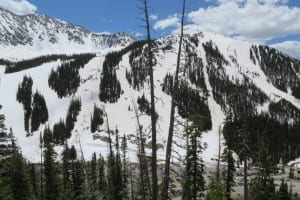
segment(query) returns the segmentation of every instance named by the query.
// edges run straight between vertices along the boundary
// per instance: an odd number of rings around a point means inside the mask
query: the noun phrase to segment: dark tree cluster
[[[0,59],[0,65],[6,65],[6,66],[11,64],[11,61],[9,61],[4,59]]]
[[[81,100],[79,99],[71,99],[71,100],[67,113],[65,121],[63,119],[59,119],[61,120],[53,126],[53,131],[51,131],[52,134],[50,138],[50,141],[56,144],[64,144],[66,140],[67,139],[71,137],[71,133],[74,127],[76,120],[77,122],[77,117],[79,113],[81,110]]]
[[[253,159],[254,163],[257,162],[257,156],[254,152],[259,152],[260,146],[259,146],[261,138],[269,138],[265,141],[264,146],[268,151],[271,158],[270,162],[274,165],[281,159],[285,162],[292,160],[300,156],[300,150],[299,146],[300,138],[299,134],[300,127],[299,123],[294,125],[289,125],[288,122],[280,123],[276,118],[272,118],[269,114],[261,114],[259,115],[245,116],[237,118],[235,117],[229,122],[227,121],[224,126],[224,136],[226,141],[232,141],[231,146],[234,152],[242,152],[243,146],[242,147],[244,137],[242,133],[247,131],[247,145],[249,148],[249,156]]]
[[[73,130],[75,122],[77,121],[77,117],[79,113],[81,110],[81,100],[76,98],[71,100],[66,117],[66,123],[67,137],[68,139],[71,135],[71,131]]]
[[[143,45],[132,50],[129,55],[129,63],[131,67],[131,70],[129,71],[126,70],[126,77],[130,85],[135,89],[139,90],[143,88],[144,88],[144,84],[147,79],[147,78],[149,75],[149,69],[148,69],[146,64],[147,60],[147,57],[145,56],[146,50],[145,52]]]
[[[74,56],[73,57],[74,60],[68,61],[66,61],[62,64],[55,70],[52,69],[49,76],[48,83],[50,88],[54,90],[57,94],[59,98],[70,96],[76,93],[77,90],[80,85],[80,76],[79,72],[80,68],[82,68],[96,55],[92,54],[84,54],[80,55]]]
[[[118,64],[122,58],[116,53],[111,53],[107,54],[105,59],[103,63],[100,86],[99,89],[99,97],[100,101],[105,102],[113,103],[117,102],[119,98],[121,95],[121,85],[117,77],[117,69],[116,69]]]
[[[121,50],[122,51],[112,52],[107,54],[103,63],[103,70],[101,76],[101,80],[99,90],[99,96],[100,100],[106,103],[106,102],[113,103],[117,102],[122,92],[120,83],[118,79],[117,78],[116,71],[119,64],[122,59],[122,56],[129,52],[129,51],[133,51],[142,47],[145,43],[144,41],[138,41],[133,43],[127,47]],[[126,72],[126,76],[128,80],[129,78],[129,72]]]
[[[261,68],[273,84],[279,89],[287,93],[289,87],[292,91],[292,93],[296,98],[300,98],[300,82],[297,74],[300,70],[300,61],[290,57],[281,53],[276,49],[261,45],[257,46],[253,45],[250,51],[251,60],[256,64],[257,61]]]
[[[292,104],[284,99],[279,100],[281,101],[275,102],[271,102],[269,105],[269,114],[273,117],[271,118],[277,119],[280,123],[284,123],[287,122],[290,124],[300,124],[300,111]]]
[[[73,59],[77,59],[78,57],[85,56],[96,56],[92,54],[80,54],[78,55],[50,55],[42,56],[35,58],[27,60],[24,60],[16,62],[11,62],[6,64],[7,66],[5,72],[6,73],[13,73],[28,69],[36,67],[48,62],[55,61],[59,59],[64,61]]]
[[[192,35],[187,41],[185,47],[185,56],[186,60],[184,68],[184,74],[187,73],[187,75],[192,84],[196,85],[198,88],[202,88],[201,89],[206,96],[208,93],[205,83],[204,75],[203,70],[204,67],[202,59],[199,57],[195,51],[196,48],[198,44],[196,41],[197,41],[197,37],[196,40]],[[190,44],[193,43],[194,43],[195,47]]]
[[[32,107],[31,126],[31,131],[33,132],[37,130],[41,124],[47,123],[45,122],[48,121],[49,116],[48,115],[48,111],[46,103],[44,97],[38,91],[34,94],[33,98]]]
[[[211,41],[202,44],[202,45],[204,49],[206,54],[206,58],[207,58],[209,64],[214,63],[216,64],[218,68],[222,68],[223,65],[228,65],[229,63],[224,57],[221,53],[216,45],[210,40]]]
[[[176,105],[178,109],[178,113],[181,117],[186,118],[187,118],[191,117],[195,115],[202,116],[202,122],[205,130],[207,130],[211,129],[212,124],[210,112],[207,102],[207,96],[203,97],[199,94],[202,94],[197,90],[190,87],[188,82],[181,80],[183,81],[179,81],[177,93],[175,97]],[[164,82],[163,87],[163,91],[168,94],[172,93],[171,92],[171,85],[170,81],[172,81],[173,80],[171,75],[167,75]]]
[[[91,116],[91,131],[92,133],[96,132],[97,129],[98,131],[98,126],[101,126],[104,122],[103,116],[104,114],[103,110],[95,105],[94,106],[93,114]]]
[[[170,95],[172,94],[173,90],[173,75],[169,73],[167,73],[163,81],[162,87],[162,91],[167,94]]]
[[[142,96],[137,98],[137,102],[139,110],[143,113],[147,113],[145,114],[150,115],[151,110],[150,108],[150,104],[148,100],[146,98],[144,94]]]
[[[212,55],[209,53],[207,53],[207,57],[208,65],[208,71],[209,81],[212,87],[213,91],[213,96],[217,103],[221,105],[221,107],[226,113],[228,109],[233,110],[233,113],[237,115],[242,115],[245,113],[255,114],[256,110],[256,106],[264,103],[269,100],[268,96],[259,89],[253,83],[248,77],[244,76],[242,80],[231,80],[226,74],[221,64],[219,67],[218,63],[217,58],[211,58]]]
[[[23,104],[24,112],[24,126],[27,133],[36,131],[39,127],[42,124],[46,123],[47,120],[48,122],[48,111],[46,103],[44,97],[37,91],[32,97],[32,88],[33,82],[31,77],[24,76],[23,80],[21,84],[19,84],[17,92],[16,98],[18,102]],[[29,124],[31,118],[31,124],[30,123]],[[30,125],[31,125],[31,129],[30,130]]]
[[[65,123],[63,119],[60,119],[60,121],[58,123],[54,124],[53,128],[53,132],[52,141],[54,144],[63,144],[68,137],[68,136]]]

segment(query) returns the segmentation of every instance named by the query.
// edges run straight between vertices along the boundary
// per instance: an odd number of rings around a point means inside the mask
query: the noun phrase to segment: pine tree
[[[194,123],[196,122],[191,122],[189,125],[187,122],[187,126],[185,128],[185,133],[187,137],[188,142],[186,159],[186,163],[184,175],[183,188],[183,199],[188,200],[186,199],[196,200],[203,197],[204,195],[203,193],[205,189],[205,182],[203,174],[204,172],[204,165],[200,155],[203,149],[200,142],[199,141],[201,137],[201,129],[198,124]]]
[[[279,200],[291,200],[291,195],[289,191],[287,183],[283,180],[285,179],[282,179],[281,182],[279,189],[279,190],[276,195],[276,199]]]
[[[229,200],[233,199],[231,198],[231,194],[234,190],[233,189],[235,183],[234,178],[234,172],[236,171],[235,166],[235,161],[232,154],[233,154],[232,150],[227,146],[228,147],[224,149],[223,156],[223,161],[227,163],[226,169],[225,170],[223,174],[224,174],[224,183],[226,195],[227,199]]]
[[[102,199],[107,199],[107,186],[105,174],[105,163],[104,158],[100,155],[98,162],[99,170],[98,169],[98,174],[99,180],[98,178],[98,183],[100,194],[101,197],[102,195]]]
[[[70,200],[74,198],[74,196],[71,185],[71,176],[70,172],[71,168],[70,157],[70,150],[66,142],[64,149],[62,153],[62,181],[63,185],[61,195],[59,198],[61,199],[59,200]]]
[[[53,148],[53,144],[49,141],[44,139],[44,169],[45,189],[45,199],[48,200],[55,200],[59,198],[60,194],[60,181],[58,175],[58,170],[55,161],[56,157],[56,153]],[[44,138],[48,138],[52,134],[50,129],[46,128],[44,131]]]
[[[95,151],[92,156],[92,159],[90,163],[90,172],[91,188],[91,197],[92,195],[91,199],[94,200],[96,200],[98,195],[98,191],[97,193],[98,188],[97,177],[98,177],[97,174],[97,159]]]
[[[3,161],[3,159],[0,163],[0,175],[1,173],[0,180],[0,199],[7,200],[13,200],[12,190],[8,177],[6,176],[7,174],[6,162]],[[8,140],[5,124],[5,116],[2,114],[0,114],[0,136],[1,140]],[[5,146],[0,148],[1,156],[5,157],[12,152],[11,151],[11,150],[6,147],[8,146]],[[0,106],[0,110],[2,108],[1,104]]]
[[[77,160],[75,161],[74,161],[72,165],[73,165],[72,174],[72,183],[74,194],[74,199],[78,199],[82,200],[86,199],[84,195],[85,194],[84,187],[84,176],[83,167],[83,163]]]
[[[192,153],[191,150],[189,142],[189,138],[187,134],[186,139],[187,137],[186,153],[185,162],[185,166],[183,175],[182,186],[182,200],[191,200],[192,198],[192,180],[190,177],[190,171],[192,166],[191,165],[191,160],[190,158]]]
[[[31,183],[30,172],[28,166],[25,160],[22,155],[19,151],[13,140],[12,142],[12,153],[9,158],[8,157],[6,161],[7,163],[7,174],[13,198],[22,200],[35,199],[32,182]]]
[[[227,196],[226,192],[224,191],[224,187],[221,181],[219,181],[219,182],[213,179],[210,183],[208,189],[207,194],[205,199],[208,200],[228,200],[226,196]]]
[[[223,173],[225,190],[226,194],[228,200],[231,200],[231,193],[233,190],[234,185],[235,183],[234,178],[234,174],[236,170],[235,167],[235,161],[233,157],[233,152],[234,138],[233,134],[228,134],[225,141],[226,147],[223,152],[222,157],[222,161],[227,163],[225,171]],[[227,115],[226,119],[226,123],[228,124],[232,123],[232,114],[230,111]]]

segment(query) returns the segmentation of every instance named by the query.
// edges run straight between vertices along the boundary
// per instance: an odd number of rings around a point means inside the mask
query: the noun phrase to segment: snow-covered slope
[[[17,15],[4,9],[0,8],[0,52],[1,58],[11,59],[9,60],[18,59],[24,59],[49,54],[71,54],[75,53],[98,52],[109,47],[124,47],[134,41],[132,37],[124,33],[108,34],[110,33],[93,33],[80,26],[76,26],[72,24],[40,14],[21,15]]]
[[[195,90],[204,100],[204,107],[208,108],[212,123],[211,128],[203,133],[203,142],[207,143],[207,148],[203,153],[204,161],[209,162],[217,156],[218,136],[219,128],[223,126],[227,101],[218,98],[218,86],[214,80],[222,80],[237,85],[246,81],[252,88],[243,92],[247,94],[255,91],[266,96],[264,101],[255,103],[255,109],[259,112],[268,112],[270,102],[277,102],[284,99],[300,110],[300,100],[293,96],[289,89],[279,89],[270,81],[271,77],[262,68],[262,59],[259,52],[254,56],[249,56],[254,48],[253,44],[209,33],[200,33],[193,35],[188,35],[184,38],[185,58],[180,73],[180,80],[187,82],[189,87]],[[116,103],[104,103],[99,100],[99,86],[102,73],[102,65],[105,59],[105,54],[94,58],[79,71],[81,83],[74,97],[81,97],[82,107],[68,144],[76,147],[80,156],[79,140],[85,157],[89,158],[93,152],[106,154],[109,145],[104,141],[99,139],[93,139],[93,135],[90,130],[90,117],[95,104],[103,108],[108,113],[110,129],[118,128],[121,135],[126,134],[129,140],[130,159],[134,159],[137,147],[132,138],[136,135],[137,125],[133,109],[132,102],[136,102],[137,98],[144,94],[149,101],[149,93],[148,77],[144,82],[144,87],[135,90],[129,82],[127,75],[132,69],[130,62],[143,59],[143,54],[133,56],[131,50],[122,56],[122,60],[116,67],[116,73],[122,89],[122,94]],[[4,66],[0,66],[0,76],[1,80],[0,89],[0,105],[4,105],[2,111],[6,116],[6,126],[12,127],[22,151],[26,157],[33,162],[38,162],[40,157],[39,142],[39,134],[45,126],[41,126],[39,131],[34,132],[33,136],[27,137],[24,128],[23,108],[16,100],[16,93],[18,85],[22,80],[24,75],[30,75],[33,80],[33,91],[39,90],[45,97],[49,112],[49,120],[46,125],[52,126],[62,118],[66,116],[67,108],[72,97],[59,99],[54,91],[48,87],[48,76],[51,70],[59,65],[59,61],[44,64],[35,68],[11,74],[4,74]],[[156,64],[154,68],[156,104],[158,116],[158,142],[162,148],[158,149],[158,156],[160,160],[164,159],[168,128],[171,97],[161,90],[167,74],[175,74],[176,54],[178,46],[178,36],[172,35],[155,41],[155,54]],[[183,127],[177,126],[175,136],[173,156],[175,160],[184,154],[185,140],[182,133]],[[145,132],[149,132],[150,122],[150,117],[143,113],[141,119]],[[299,73],[299,61],[290,58],[289,62],[294,66],[295,74]],[[105,131],[98,131],[96,136],[107,136]],[[177,113],[177,120],[184,122],[183,118]],[[279,58],[285,56],[276,51]],[[147,143],[151,141],[151,137],[147,137]],[[105,130],[106,126],[102,125],[100,129]],[[63,147],[57,146],[58,152]]]

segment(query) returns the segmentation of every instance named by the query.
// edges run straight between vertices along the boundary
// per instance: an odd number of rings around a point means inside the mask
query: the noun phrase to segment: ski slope
[[[1,80],[0,87],[0,105],[4,105],[2,111],[6,117],[6,124],[8,128],[12,127],[22,152],[29,161],[38,163],[40,159],[39,137],[45,126],[51,127],[61,119],[65,118],[70,101],[72,97],[59,99],[54,91],[48,87],[48,76],[51,70],[56,68],[60,64],[59,60],[55,62],[46,63],[38,67],[11,74],[4,74],[4,66],[0,66],[0,76]],[[67,144],[76,146],[77,151],[77,155],[90,159],[93,152],[100,153],[105,156],[108,152],[108,143],[100,139],[93,139],[93,135],[90,130],[90,117],[95,104],[104,109],[108,115],[109,126],[111,130],[118,129],[121,137],[124,133],[129,138],[136,134],[137,125],[132,102],[136,101],[137,97],[145,94],[146,98],[150,99],[150,87],[145,83],[145,88],[139,91],[135,90],[131,87],[126,79],[126,69],[130,70],[129,57],[129,53],[125,55],[119,65],[117,72],[117,76],[120,82],[123,93],[117,103],[112,104],[100,102],[98,96],[102,64],[105,58],[105,54],[114,49],[103,49],[102,53],[93,59],[80,70],[81,83],[74,97],[81,97],[82,106],[70,139]],[[258,65],[253,64],[250,58],[249,54],[252,43],[241,41],[210,33],[198,34],[200,44],[212,40],[220,51],[229,62],[224,68],[227,76],[233,79],[243,80],[244,75],[250,78],[256,86],[262,90],[273,101],[277,101],[282,98],[290,102],[295,106],[300,109],[300,101],[294,97],[289,93],[282,92],[272,85]],[[157,153],[159,162],[165,159],[165,150],[169,123],[170,107],[171,97],[162,91],[161,85],[166,74],[175,72],[176,62],[176,53],[178,49],[176,41],[177,36],[171,36],[159,39],[162,42],[172,40],[174,43],[172,51],[162,51],[160,48],[155,54],[158,63],[154,67],[156,105],[156,109],[159,116],[157,127],[157,143],[162,145],[165,148],[159,148]],[[45,98],[49,114],[49,121],[31,136],[27,138],[24,129],[24,115],[22,105],[16,101],[16,92],[19,84],[22,80],[24,75],[32,76],[33,82],[33,92],[38,90]],[[221,108],[214,99],[212,93],[212,87],[209,82],[205,52],[201,44],[197,46],[197,54],[201,57],[204,64],[204,75],[206,88],[209,94],[208,99],[208,104],[212,120],[212,130],[203,133],[202,138],[202,142],[207,144],[207,148],[202,153],[203,160],[207,163],[213,163],[213,159],[217,157],[219,140],[218,135],[219,128],[223,126],[225,115]],[[185,154],[184,146],[186,142],[182,135],[183,127],[179,128],[175,131],[173,150],[174,161],[182,159]],[[147,142],[151,142],[150,133],[150,117],[146,115],[141,115],[140,119],[145,132],[149,135]],[[136,161],[137,146],[130,138],[128,142],[129,154],[131,161]],[[103,137],[107,137],[106,129],[106,125],[102,125],[97,135]],[[265,105],[258,105],[257,110],[268,111],[268,103]],[[230,60],[230,56],[235,57],[239,65],[237,65]],[[56,149],[59,155],[63,147],[59,146]],[[146,149],[146,153],[150,154],[151,149]],[[222,136],[220,141],[224,142]],[[73,49],[68,49],[74,53]],[[184,121],[179,116],[178,119]]]

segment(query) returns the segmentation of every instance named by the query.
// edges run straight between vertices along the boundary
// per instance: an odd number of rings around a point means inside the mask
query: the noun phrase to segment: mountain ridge
[[[13,59],[14,57],[27,58],[37,57],[38,56],[52,54],[62,54],[83,53],[98,52],[110,48],[122,48],[136,40],[133,37],[123,32],[111,34],[105,33],[95,33],[89,31],[83,27],[66,22],[41,14],[17,15],[7,10],[0,8],[0,49],[1,57]]]

